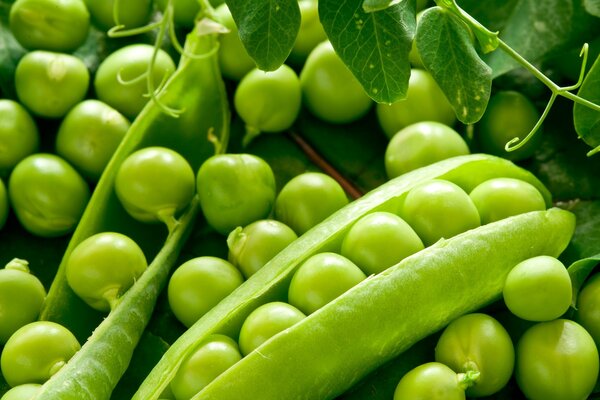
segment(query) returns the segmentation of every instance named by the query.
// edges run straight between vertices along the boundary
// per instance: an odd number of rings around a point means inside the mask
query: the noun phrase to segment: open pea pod
[[[567,245],[573,229],[574,219],[569,212],[553,210],[528,215],[476,229],[456,239],[441,242],[411,257],[408,269],[397,266],[388,272],[374,276],[307,318],[300,324],[274,337],[256,352],[246,357],[198,394],[199,399],[237,399],[242,398],[265,399],[329,398],[345,389],[370,370],[397,354],[413,342],[447,323],[449,319],[497,296],[501,266],[488,268],[489,260],[480,254],[498,261],[506,271],[508,266],[530,256],[544,253],[557,254]],[[221,333],[236,337],[245,318],[257,307],[267,302],[287,299],[288,286],[294,272],[308,257],[320,252],[338,250],[345,234],[355,221],[364,215],[376,211],[397,212],[407,192],[422,181],[437,178],[449,179],[468,191],[484,181],[496,177],[510,177],[525,180],[538,188],[550,207],[552,198],[542,183],[530,173],[506,160],[488,155],[477,154],[452,158],[408,173],[386,183],[340,210],[296,240],[230,295],[200,319],[173,344],[136,392],[133,399],[157,399],[176,373],[182,361],[210,334]],[[418,311],[419,301],[403,298],[402,291],[415,292],[419,297],[429,297],[428,286],[441,288],[443,282],[434,283],[443,277],[451,286],[432,295],[442,295],[457,283],[455,296],[461,304],[448,310],[443,303],[427,300],[427,304],[437,304],[436,310]],[[395,332],[389,339],[378,339],[374,333],[388,317],[387,312],[395,313],[401,310],[414,310],[408,313],[416,326],[386,326],[386,333]],[[299,342],[286,350],[277,342],[292,332]],[[395,292],[403,283],[409,286],[393,294],[406,303],[386,299],[378,292]],[[459,266],[462,262],[482,268],[477,274],[462,272]],[[384,312],[374,308],[367,311],[374,295],[386,306]],[[262,361],[264,348],[277,355],[277,363],[269,365],[269,356]],[[357,339],[364,334],[360,341],[364,347],[349,345],[346,338]],[[397,340],[404,332],[416,330],[398,345]],[[476,280],[485,278],[496,283],[480,285]],[[452,269],[445,272],[441,266],[451,262]],[[336,343],[339,337],[344,337],[344,347]],[[336,327],[342,316],[349,321]],[[424,268],[423,273],[411,272],[416,268]],[[372,338],[376,348],[367,346]],[[348,365],[353,365],[346,373],[341,373]],[[324,353],[313,359],[307,356]],[[410,287],[420,281],[419,288]],[[319,332],[326,325],[328,330]]]
[[[215,153],[215,147],[208,134],[219,137],[223,146],[226,142],[229,131],[229,111],[225,87],[220,75],[216,53],[218,46],[218,34],[213,24],[200,22],[187,37],[183,56],[177,69],[155,99],[149,102],[136,119],[105,170],[69,243],[49,292],[41,318],[58,322],[69,328],[84,344],[79,352],[45,384],[35,399],[85,399],[96,400],[107,399],[127,367],[135,347],[151,317],[155,302],[199,213],[198,202],[195,198],[168,233],[164,225],[151,225],[138,222],[128,215],[116,196],[114,188],[115,177],[121,163],[134,151],[149,146],[164,146],[176,151],[185,157],[195,171],[201,163]],[[107,317],[94,311],[75,295],[67,283],[65,271],[67,259],[76,246],[91,235],[106,231],[120,232],[130,237],[143,249],[147,259],[152,261],[140,279],[123,295]],[[164,113],[165,107],[181,112],[177,117]]]

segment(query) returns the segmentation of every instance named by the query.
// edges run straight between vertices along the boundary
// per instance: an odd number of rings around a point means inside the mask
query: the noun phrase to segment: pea
[[[546,209],[546,205],[545,201],[539,190],[529,183],[517,179],[509,178],[495,178],[482,183],[472,190],[469,195],[477,208],[480,215],[482,224],[485,224],[496,221],[515,215],[527,212]]]
[[[64,116],[74,105],[83,100],[88,90],[90,77],[88,69],[82,60],[72,55],[39,50],[27,53],[19,62],[15,72],[15,85],[18,98],[30,111],[39,116],[50,118],[59,118]]]
[[[116,110],[104,103],[93,99],[89,99],[82,102],[73,107],[61,122],[56,138],[56,152],[75,167],[79,172],[93,182],[97,182],[106,166],[129,128],[130,124],[128,120]]]
[[[145,25],[149,20],[151,15],[153,2],[152,0],[129,0],[125,3],[120,0],[84,0],[91,16],[92,23],[102,30],[106,31],[115,26],[114,13],[115,2],[119,2],[118,16],[120,24],[124,25],[125,29],[129,29]]]
[[[229,250],[228,260],[238,267],[245,277],[248,278],[256,272],[277,254],[295,240],[297,236],[291,228],[276,220],[266,219],[253,222],[243,228],[239,227],[235,229],[228,235],[227,242]]]
[[[219,66],[224,77],[237,81],[239,81],[248,73],[256,67],[254,60],[250,57],[240,39],[237,27],[229,9],[226,3],[224,3],[215,8],[215,13],[219,20],[225,27],[229,29],[229,33],[225,34],[221,37],[219,51]]]
[[[507,276],[503,291],[503,296],[505,304],[512,313],[523,319],[531,321],[549,321],[560,317],[567,311],[571,303],[572,295],[571,280],[566,268],[558,259],[548,256],[539,256],[522,261],[514,267]]]
[[[339,209],[349,203],[348,198],[339,183],[329,176],[319,172],[307,172],[296,176],[286,183],[278,195],[275,202],[275,214],[276,218],[292,228],[297,234],[301,235]]]
[[[171,381],[170,386],[176,400],[189,400],[197,393],[222,373],[242,358],[237,343],[232,339],[224,335],[214,334],[198,345],[198,348],[183,361],[174,377]]]
[[[180,26],[184,28],[191,28],[193,25],[197,15],[200,10],[200,3],[196,0],[172,0],[173,3],[174,15],[173,19],[175,24]],[[170,0],[157,0],[156,4],[157,4],[160,10],[165,11],[167,5]]]
[[[412,68],[406,98],[390,105],[384,104],[377,104],[376,109],[377,118],[380,125],[386,135],[391,138],[399,131],[404,128],[415,123],[425,121],[435,121],[452,127],[456,120],[456,116],[447,98],[430,73],[425,70]]]
[[[174,72],[175,64],[170,56],[163,49],[158,49],[155,60],[151,63],[154,52],[154,47],[146,44],[131,44],[113,52],[101,62],[97,70],[93,84],[98,99],[106,103],[131,120],[137,116],[148,101],[147,93],[148,89],[148,74],[154,87],[158,87],[163,80]],[[152,66],[150,72],[148,66]]]
[[[236,89],[234,96],[234,103],[235,109],[246,125],[246,135],[243,140],[246,145],[255,137],[262,132],[276,133],[289,129],[297,118],[300,112],[302,95],[299,79],[295,71],[288,66],[284,64],[274,71],[266,72],[255,68],[243,77]]]
[[[478,397],[489,396],[501,390],[508,382],[512,375],[515,361],[515,353],[513,343],[506,329],[495,319],[488,315],[480,313],[472,313],[460,317],[451,322],[443,331],[435,347],[435,360],[450,367],[455,373],[476,374],[466,389],[467,397]]]
[[[36,123],[27,110],[18,102],[8,99],[0,99],[0,176],[9,171],[20,161],[27,156],[32,154],[38,151],[40,139],[38,129]]]
[[[24,47],[31,50],[37,49],[61,52],[72,52],[84,43],[89,32],[90,15],[83,0],[18,0],[11,6],[9,17],[9,28],[19,43]]]
[[[59,371],[80,348],[80,344],[72,333],[66,328],[56,323],[48,321],[36,321],[23,326],[12,335],[6,343],[0,357],[0,364],[3,376],[10,387],[28,383],[43,383]]]
[[[596,273],[590,277],[581,290],[577,298],[577,307],[575,316],[575,320],[585,328],[593,338],[598,348],[600,344],[600,295],[598,294],[600,289],[600,274]]]
[[[450,157],[469,154],[469,147],[459,133],[450,127],[441,123],[433,121],[424,121],[409,125],[398,131],[390,140],[385,150],[385,166],[387,175],[390,179],[410,171]]]
[[[154,146],[138,150],[129,155],[120,166],[115,177],[115,191],[122,205],[131,216],[140,221],[150,223],[163,222],[170,226],[173,222],[173,218],[189,204],[195,193],[195,173],[185,158],[175,151],[165,147]]]
[[[394,214],[382,211],[369,214],[358,220],[350,229],[342,241],[341,254],[351,260],[363,271],[368,274],[376,274],[399,262],[406,257],[423,249],[424,245],[415,231],[401,218]]]
[[[202,164],[197,174],[196,181],[197,190],[202,210],[207,221],[213,228],[225,236],[238,226],[245,226],[255,221],[268,217],[272,210],[276,195],[274,174],[268,163],[261,158],[250,154],[221,154],[210,157]]]
[[[526,331],[518,342],[515,374],[517,383],[519,387],[527,398],[544,400],[585,399],[592,393],[598,377],[599,367],[599,360],[598,351],[592,338],[582,326],[573,321],[562,319],[558,319],[551,321],[541,322],[533,326]]]
[[[24,384],[16,386],[7,391],[0,399],[1,400],[31,400],[35,399],[36,394],[40,391],[41,385],[34,383]]]
[[[90,197],[90,189],[85,181],[74,168],[61,158],[55,155],[44,153],[38,153],[25,158],[14,168],[8,183],[9,198],[13,209],[18,219],[25,229],[36,236],[51,237],[61,236],[72,232],[81,217]]]
[[[444,364],[437,362],[430,362],[414,368],[404,375],[396,387],[394,394],[394,400],[403,400],[407,399],[416,400],[465,400],[465,392],[457,375],[454,371]]]
[[[442,238],[449,238],[470,229],[480,226],[480,219],[477,209],[468,195],[457,185],[449,181],[436,179],[419,184],[409,191],[405,199],[401,215],[417,233],[427,247]]]
[[[310,112],[323,121],[336,124],[350,123],[361,118],[371,109],[373,102],[358,81],[335,52],[329,41],[324,41],[317,45],[308,56],[300,74],[300,80],[302,89],[303,103]]]
[[[21,327],[36,320],[39,314],[46,296],[46,291],[39,279],[30,273],[27,261],[18,259],[14,259],[6,265],[4,269],[0,270],[0,345],[5,344],[11,335]]]
[[[75,293],[91,307],[102,312],[110,311],[115,305],[118,298],[133,285],[146,269],[147,263],[144,253],[134,241],[125,235],[115,232],[102,232],[89,237],[77,245],[68,258],[66,266],[66,277],[69,285]]]
[[[204,256],[194,258],[187,261],[177,268],[170,279],[168,286],[168,299],[171,309],[179,321],[187,327],[192,325],[201,317],[245,281],[240,272],[230,263],[225,260],[216,257]]]
[[[260,306],[250,313],[243,323],[240,331],[238,343],[242,354],[245,355],[256,349],[265,342],[282,331],[292,326],[305,318],[305,316],[301,311],[289,304],[281,302],[271,302]]]
[[[304,64],[308,56],[315,47],[328,38],[319,19],[318,10],[318,2],[314,0],[300,0],[298,3],[301,15],[301,24],[293,47],[288,60],[295,65],[300,65]]]
[[[290,283],[288,291],[288,302],[307,315],[316,311],[365,279],[365,275],[356,265],[346,258],[335,253],[326,252],[314,255],[307,259],[294,274]]]

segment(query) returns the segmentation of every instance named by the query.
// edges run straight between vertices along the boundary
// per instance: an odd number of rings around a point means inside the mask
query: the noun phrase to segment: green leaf
[[[467,12],[484,26],[492,31],[498,31],[503,27],[519,0],[488,0],[484,1],[478,0],[458,0],[457,2],[461,8]]]
[[[361,84],[369,96],[378,102],[393,103],[406,97],[410,72],[409,54],[416,24],[414,0],[407,0],[381,11],[366,13],[362,7],[362,0],[319,0],[319,16],[328,37],[337,53]]]
[[[395,4],[399,3],[404,0],[363,0],[363,10],[366,12],[373,12],[383,10]]]
[[[226,2],[231,12],[238,29],[240,38],[249,54],[254,60],[259,68],[266,71],[271,71],[276,69],[284,63],[292,48],[299,30],[301,17],[297,0],[227,0]]]
[[[600,17],[600,0],[583,0],[583,5],[586,11],[590,14],[597,17]]]
[[[600,263],[600,254],[598,254],[593,256],[583,259],[577,261],[569,266],[568,270],[572,285],[572,306],[576,309],[576,303],[578,295],[580,290],[583,286],[585,281],[592,272],[596,266]]]
[[[430,72],[448,98],[459,120],[467,125],[477,122],[483,114],[490,96],[492,78],[490,69],[479,57],[473,46],[471,37],[462,23],[451,14],[438,7],[432,7],[424,12],[420,18],[416,36],[416,45],[425,66]]]
[[[594,110],[579,103],[575,103],[573,110],[574,125],[578,135],[582,140],[590,146],[595,148],[600,146],[600,112]],[[579,96],[600,105],[600,55],[594,63],[578,92]]]
[[[580,1],[548,0],[542,2],[521,0],[514,9],[512,14],[500,34],[500,38],[530,62],[537,62],[572,45],[580,45],[596,36],[600,31],[600,25],[597,19],[586,12]],[[490,54],[486,60],[493,70],[493,78],[499,76],[519,66],[519,64],[503,52],[497,51]]]

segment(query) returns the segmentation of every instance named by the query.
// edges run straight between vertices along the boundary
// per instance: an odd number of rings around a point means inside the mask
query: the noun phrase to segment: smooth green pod
[[[487,155],[477,154],[451,158],[403,175],[381,186],[340,210],[296,240],[280,253],[218,305],[206,314],[174,343],[139,388],[133,399],[156,400],[175,374],[181,362],[199,341],[213,333],[236,335],[245,317],[257,307],[270,301],[285,299],[290,279],[300,264],[310,256],[319,252],[338,250],[345,234],[357,219],[374,211],[394,211],[398,210],[408,190],[424,180],[438,178],[449,179],[468,191],[487,179],[503,176],[522,179],[536,186],[544,196],[547,205],[551,206],[551,197],[546,188],[529,172],[504,159]],[[516,225],[509,223],[494,225],[498,239],[492,239],[486,233],[490,228],[484,227],[468,232],[459,243],[453,245],[455,256],[468,253],[468,258],[478,256],[462,246],[472,241],[482,243],[494,250],[511,246],[518,248],[514,257],[524,257],[536,250],[536,246],[546,246],[548,252],[556,253],[563,249],[571,235],[573,221],[570,213],[554,210],[546,215],[544,211],[530,216],[531,221],[524,219],[509,220]],[[333,380],[345,387],[331,387],[323,382],[328,374],[341,372],[346,367],[340,367],[340,371],[329,370],[332,366],[311,369],[305,381],[303,377],[277,378],[271,382],[275,398],[303,398],[318,399],[320,395],[309,390],[330,390],[329,395],[340,393],[369,371],[410,345],[405,343],[385,355],[381,354],[376,361],[364,365],[362,372],[354,368],[349,370],[350,376],[340,377]],[[318,316],[338,312],[332,310],[345,301],[359,302],[355,291],[375,280],[384,288],[398,283],[393,279],[388,283],[384,276],[388,277],[392,272],[385,273],[366,280],[307,319],[311,321]],[[223,394],[223,399],[228,398],[221,390],[232,376],[228,372],[201,392],[197,398],[213,398],[211,393]],[[244,393],[243,398],[269,398],[267,389],[257,384],[252,390],[261,390],[261,395],[257,397]],[[231,370],[240,371],[247,362],[254,363],[256,357],[253,353]],[[415,331],[413,335],[422,337],[433,328],[428,324]],[[520,239],[509,239],[516,228],[528,230]],[[297,368],[295,375],[305,375],[307,369],[294,364],[281,370]],[[538,235],[545,237],[526,250],[521,249]],[[304,394],[287,395],[284,386],[300,391]],[[434,249],[444,249],[448,244],[457,242],[442,241]],[[419,260],[424,253],[419,252],[405,260]],[[300,355],[292,352],[286,355],[293,361]],[[264,346],[270,349],[273,343],[280,340],[274,338]],[[334,344],[327,352],[330,358],[334,349],[340,349]],[[469,307],[461,303],[461,312],[467,312]],[[501,293],[501,287],[494,290],[494,297]],[[308,388],[300,386],[313,379]],[[353,330],[358,334],[362,332],[362,326]],[[250,383],[243,374],[244,378],[239,384]],[[299,328],[299,332],[311,331],[307,328]],[[307,365],[321,365],[311,360]],[[472,301],[475,294],[464,297]],[[349,311],[354,320],[358,314]],[[390,271],[397,271],[402,269],[392,267]],[[372,302],[363,298],[361,302],[368,303]],[[312,375],[323,374],[323,378],[316,377]],[[302,322],[301,326],[314,325]],[[322,352],[327,347],[319,345]],[[367,334],[362,341],[369,341]],[[356,359],[367,356],[355,355]],[[424,317],[431,314],[418,313]],[[480,235],[488,240],[479,240]],[[429,250],[435,255],[437,250]],[[331,337],[327,343],[331,346]],[[413,341],[419,340],[413,336]]]
[[[139,149],[152,146],[162,146],[175,150],[187,160],[195,171],[216,149],[212,139],[220,141],[222,150],[227,142],[230,118],[226,92],[218,67],[217,52],[218,34],[209,22],[200,21],[194,30],[188,34],[183,55],[178,68],[153,101],[149,101],[133,123],[105,170],[73,235],[49,292],[41,318],[60,322],[73,331],[84,344],[79,352],[51,379],[45,383],[37,396],[36,400],[107,400],[130,362],[134,349],[151,317],[157,297],[167,281],[169,274],[199,214],[199,206],[196,196],[182,213],[177,224],[167,231],[163,225],[155,226],[136,221],[128,215],[116,196],[114,186],[117,170],[128,155]],[[66,280],[65,266],[70,254],[80,242],[97,233],[107,231],[119,232],[130,237],[141,247],[150,263],[147,269],[104,319],[101,313],[94,312],[72,292]],[[166,108],[180,112],[177,117],[165,112]]]

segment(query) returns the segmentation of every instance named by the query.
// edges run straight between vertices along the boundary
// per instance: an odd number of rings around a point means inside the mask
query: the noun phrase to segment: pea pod
[[[211,333],[221,333],[236,337],[240,327],[246,316],[261,304],[286,298],[288,285],[295,270],[307,258],[319,252],[337,250],[347,230],[354,222],[365,214],[375,211],[386,211],[397,212],[407,192],[422,181],[435,178],[449,179],[468,191],[487,179],[503,176],[525,180],[538,188],[543,195],[548,206],[552,203],[549,192],[532,174],[506,160],[492,156],[479,154],[452,158],[403,175],[383,185],[342,209],[303,235],[280,253],[216,307],[206,314],[172,345],[135,394],[134,399],[156,399],[167,386],[182,361],[194,348],[197,343]],[[426,253],[420,252],[409,259],[418,261],[425,254],[436,254],[436,249],[444,249],[452,243],[453,256],[466,255],[466,260],[475,259],[475,254],[464,248],[465,244],[485,242],[478,237],[486,238],[485,244],[498,253],[503,241],[515,248],[514,257],[519,258],[531,253],[547,251],[553,253],[563,249],[569,239],[573,221],[570,214],[552,210],[546,218],[545,213],[530,215],[531,220],[519,219],[510,220],[515,224],[507,223],[496,225],[495,236],[485,232],[491,229],[483,226],[458,241],[442,242]],[[302,366],[289,361],[297,359],[298,353],[287,353],[289,363],[299,368],[289,380],[277,376],[269,385],[274,386],[273,398],[321,398],[322,394],[317,393],[288,395],[284,390],[284,385],[302,391],[310,388],[302,387],[306,382],[299,375],[315,377],[312,373],[306,374],[306,365],[314,365],[314,374],[327,376],[324,370],[335,371],[320,367],[318,362],[308,361]],[[227,372],[199,394],[199,399],[210,398],[226,399],[231,394],[220,391],[230,383],[233,372]],[[352,305],[362,296],[355,289],[306,319],[311,322],[320,315],[328,315],[334,322],[337,306],[347,299]],[[244,366],[256,362],[257,351],[232,368],[231,371],[245,371],[235,379],[241,384],[250,382],[251,368],[247,371]],[[392,286],[395,281],[387,282],[391,274],[387,273],[368,279],[357,287],[366,287],[377,292],[380,288],[371,288],[371,282],[375,282],[383,288]],[[242,395],[236,391],[238,398],[270,398],[264,388],[257,384],[251,391]],[[344,379],[344,385],[349,385],[377,365],[367,365],[365,370],[352,369],[350,379]],[[364,314],[351,312],[348,316],[361,326],[352,330],[358,335],[366,324],[362,319]],[[489,293],[478,292],[478,284],[473,286],[474,294],[466,297],[474,304],[473,299],[491,300]],[[324,390],[332,385],[316,379],[307,385],[315,390]],[[299,330],[305,333],[315,329],[318,323],[307,322],[299,325]],[[535,241],[535,246],[525,249],[522,245],[542,233],[547,237]],[[527,228],[527,234],[510,239],[516,229]],[[319,345],[318,350],[332,355],[331,350],[340,348],[335,344],[329,349]],[[549,237],[555,224],[561,228],[555,238]],[[391,354],[380,354],[378,364],[390,358]],[[355,354],[354,345],[340,351]],[[342,387],[335,387],[328,395],[343,391]],[[349,332],[337,329],[338,336],[345,336]],[[466,312],[469,307],[462,303],[460,312]],[[492,292],[496,296],[501,292],[496,287]],[[429,325],[421,331],[428,331],[433,327]],[[253,395],[257,389],[261,395]],[[356,355],[357,360],[365,355]],[[372,302],[363,298],[364,303]],[[401,349],[395,348],[396,355]],[[326,342],[331,346],[331,338]],[[509,263],[510,257],[504,257]],[[260,365],[261,370],[267,367]]]
[[[36,399],[107,399],[129,364],[133,351],[151,316],[157,297],[162,289],[199,212],[198,202],[195,198],[180,217],[178,223],[167,233],[163,225],[150,225],[138,222],[129,216],[115,195],[114,182],[119,167],[128,155],[141,148],[152,146],[168,147],[183,155],[196,171],[202,162],[214,153],[215,148],[208,135],[221,136],[221,145],[226,143],[229,126],[229,112],[225,88],[220,75],[216,53],[218,34],[210,30],[211,23],[201,24],[188,35],[184,54],[177,70],[157,96],[157,102],[150,101],[134,122],[104,172],[80,222],[70,241],[50,290],[41,318],[56,321],[68,327],[85,343],[81,350],[43,386]],[[108,317],[99,322],[103,315],[94,312],[76,296],[67,284],[65,270],[66,261],[75,247],[90,235],[107,231],[120,232],[130,237],[144,250],[147,259],[153,260],[146,271],[127,293],[123,295]],[[177,118],[163,112],[165,106],[182,112]]]

